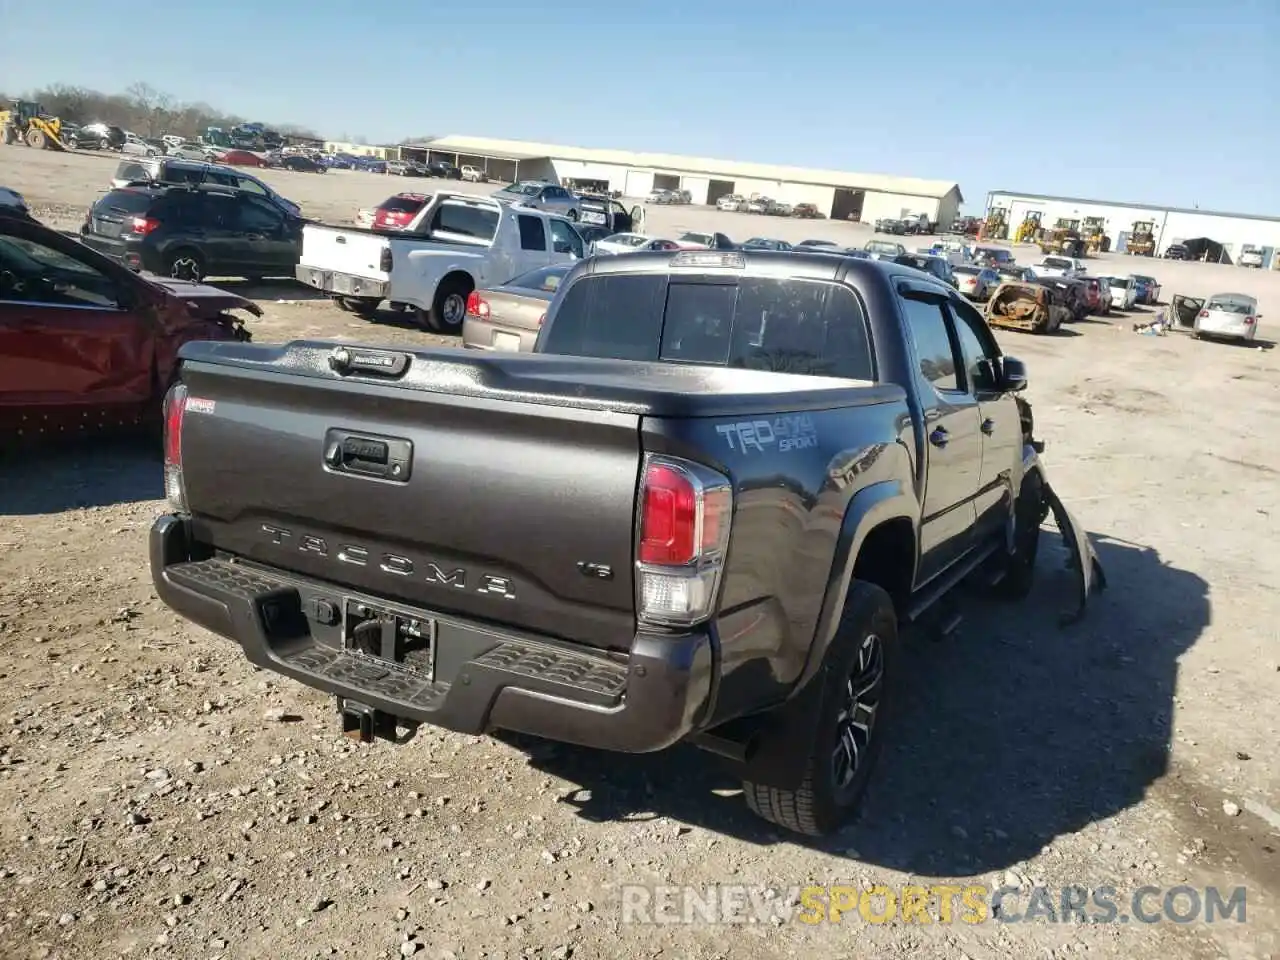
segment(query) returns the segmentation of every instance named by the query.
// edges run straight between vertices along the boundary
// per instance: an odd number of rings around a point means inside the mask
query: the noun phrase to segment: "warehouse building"
[[[1038,217],[1043,227],[1053,228],[1058,220],[1079,221],[1082,227],[1086,218],[1103,218],[1105,235],[1110,239],[1111,251],[1124,252],[1129,236],[1143,224],[1150,224],[1157,256],[1163,255],[1169,246],[1176,243],[1187,245],[1194,257],[1222,263],[1238,263],[1245,250],[1262,251],[1262,268],[1272,267],[1280,246],[1280,218],[1133,203],[1113,202],[995,190],[987,195],[987,219],[1003,214],[1012,234],[1027,217]]]
[[[951,182],[770,165],[663,154],[571,147],[541,143],[458,136],[446,136],[401,146],[401,158],[483,168],[492,180],[504,182],[539,179],[554,180],[574,188],[618,191],[626,197],[643,198],[655,189],[688,190],[694,204],[713,204],[724,195],[763,196],[788,204],[813,203],[826,218],[871,222],[877,219],[925,215],[932,221],[948,225],[955,219],[962,197],[958,184]]]

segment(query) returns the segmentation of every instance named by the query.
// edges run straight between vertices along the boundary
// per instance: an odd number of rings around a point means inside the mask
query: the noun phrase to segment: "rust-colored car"
[[[463,346],[472,349],[524,352],[532,351],[548,307],[556,292],[562,279],[575,264],[570,261],[535,269],[494,288],[472,292],[469,298],[462,332]]]
[[[180,346],[190,340],[250,340],[242,320],[228,311],[243,310],[260,317],[261,308],[243,297],[211,286],[139,275],[37,221],[0,206],[0,450],[20,438],[144,423],[158,413]]]
[[[989,326],[1035,333],[1053,333],[1058,331],[1064,322],[1070,321],[1072,317],[1064,292],[1055,287],[1033,282],[1005,282],[998,287],[987,303],[986,316]]]

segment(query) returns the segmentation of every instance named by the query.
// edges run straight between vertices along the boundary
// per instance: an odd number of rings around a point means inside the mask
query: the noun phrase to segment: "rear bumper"
[[[1256,331],[1256,325],[1209,320],[1207,323],[1197,318],[1194,328],[1195,332],[1203,336],[1245,340],[1254,338]]]
[[[302,283],[330,294],[353,297],[386,299],[389,287],[389,281],[381,281],[335,271],[325,270],[300,264],[295,269],[296,279]]]
[[[714,633],[702,632],[679,636],[637,636],[625,658],[545,638],[539,638],[421,611],[437,623],[436,672],[430,679],[399,666],[342,649],[340,626],[325,623],[317,600],[340,607],[344,598],[378,605],[384,600],[227,558],[192,560],[187,524],[179,516],[167,515],[156,520],[150,535],[150,563],[158,597],[182,616],[240,645],[250,662],[310,686],[400,718],[473,734],[505,729],[606,750],[634,753],[662,750],[698,730],[710,710],[716,662]]]
[[[142,269],[144,265],[142,259],[140,249],[135,245],[123,239],[105,238],[92,233],[82,232],[79,236],[80,241],[92,250],[112,259],[133,270]]]

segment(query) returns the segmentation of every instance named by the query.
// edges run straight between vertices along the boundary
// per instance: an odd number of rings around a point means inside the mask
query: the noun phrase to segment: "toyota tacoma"
[[[1033,437],[1025,365],[1002,353],[981,315],[941,280],[895,264],[814,252],[682,251],[587,259],[573,267],[554,296],[532,354],[393,349],[309,341],[275,345],[200,343],[183,346],[180,379],[168,396],[164,476],[171,509],[152,528],[149,555],[159,597],[186,618],[239,644],[250,662],[336,696],[344,731],[357,739],[400,738],[422,722],[472,734],[505,729],[623,753],[658,751],[685,740],[727,759],[740,774],[751,809],[785,828],[807,834],[828,833],[852,815],[867,782],[894,696],[900,624],[923,619],[944,632],[956,621],[956,605],[938,603],[966,580],[1020,599],[1031,589],[1042,521],[1053,511],[1078,575],[1078,614],[1103,577],[1087,538],[1051,491]]]

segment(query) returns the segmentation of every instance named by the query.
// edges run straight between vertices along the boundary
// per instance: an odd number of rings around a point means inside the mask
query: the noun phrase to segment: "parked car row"
[[[692,204],[692,194],[686,190],[654,189],[647,195],[647,202],[655,204],[674,205]]]
[[[929,235],[935,233],[937,225],[929,221],[927,216],[921,214],[910,217],[877,219],[874,223],[874,230],[878,233],[894,235]]]
[[[479,179],[480,173],[475,167],[459,168],[445,162],[437,162],[423,163],[415,161],[390,160],[384,162],[383,172],[388,175],[427,178],[453,179],[458,180],[465,179],[483,182]],[[464,176],[464,171],[470,171],[470,176]]]
[[[715,204],[717,209],[724,212],[740,212],[771,216],[793,217],[804,219],[822,219],[823,215],[816,205],[811,203],[802,203],[794,205],[763,196],[746,197],[736,194],[729,194],[718,199]]]

